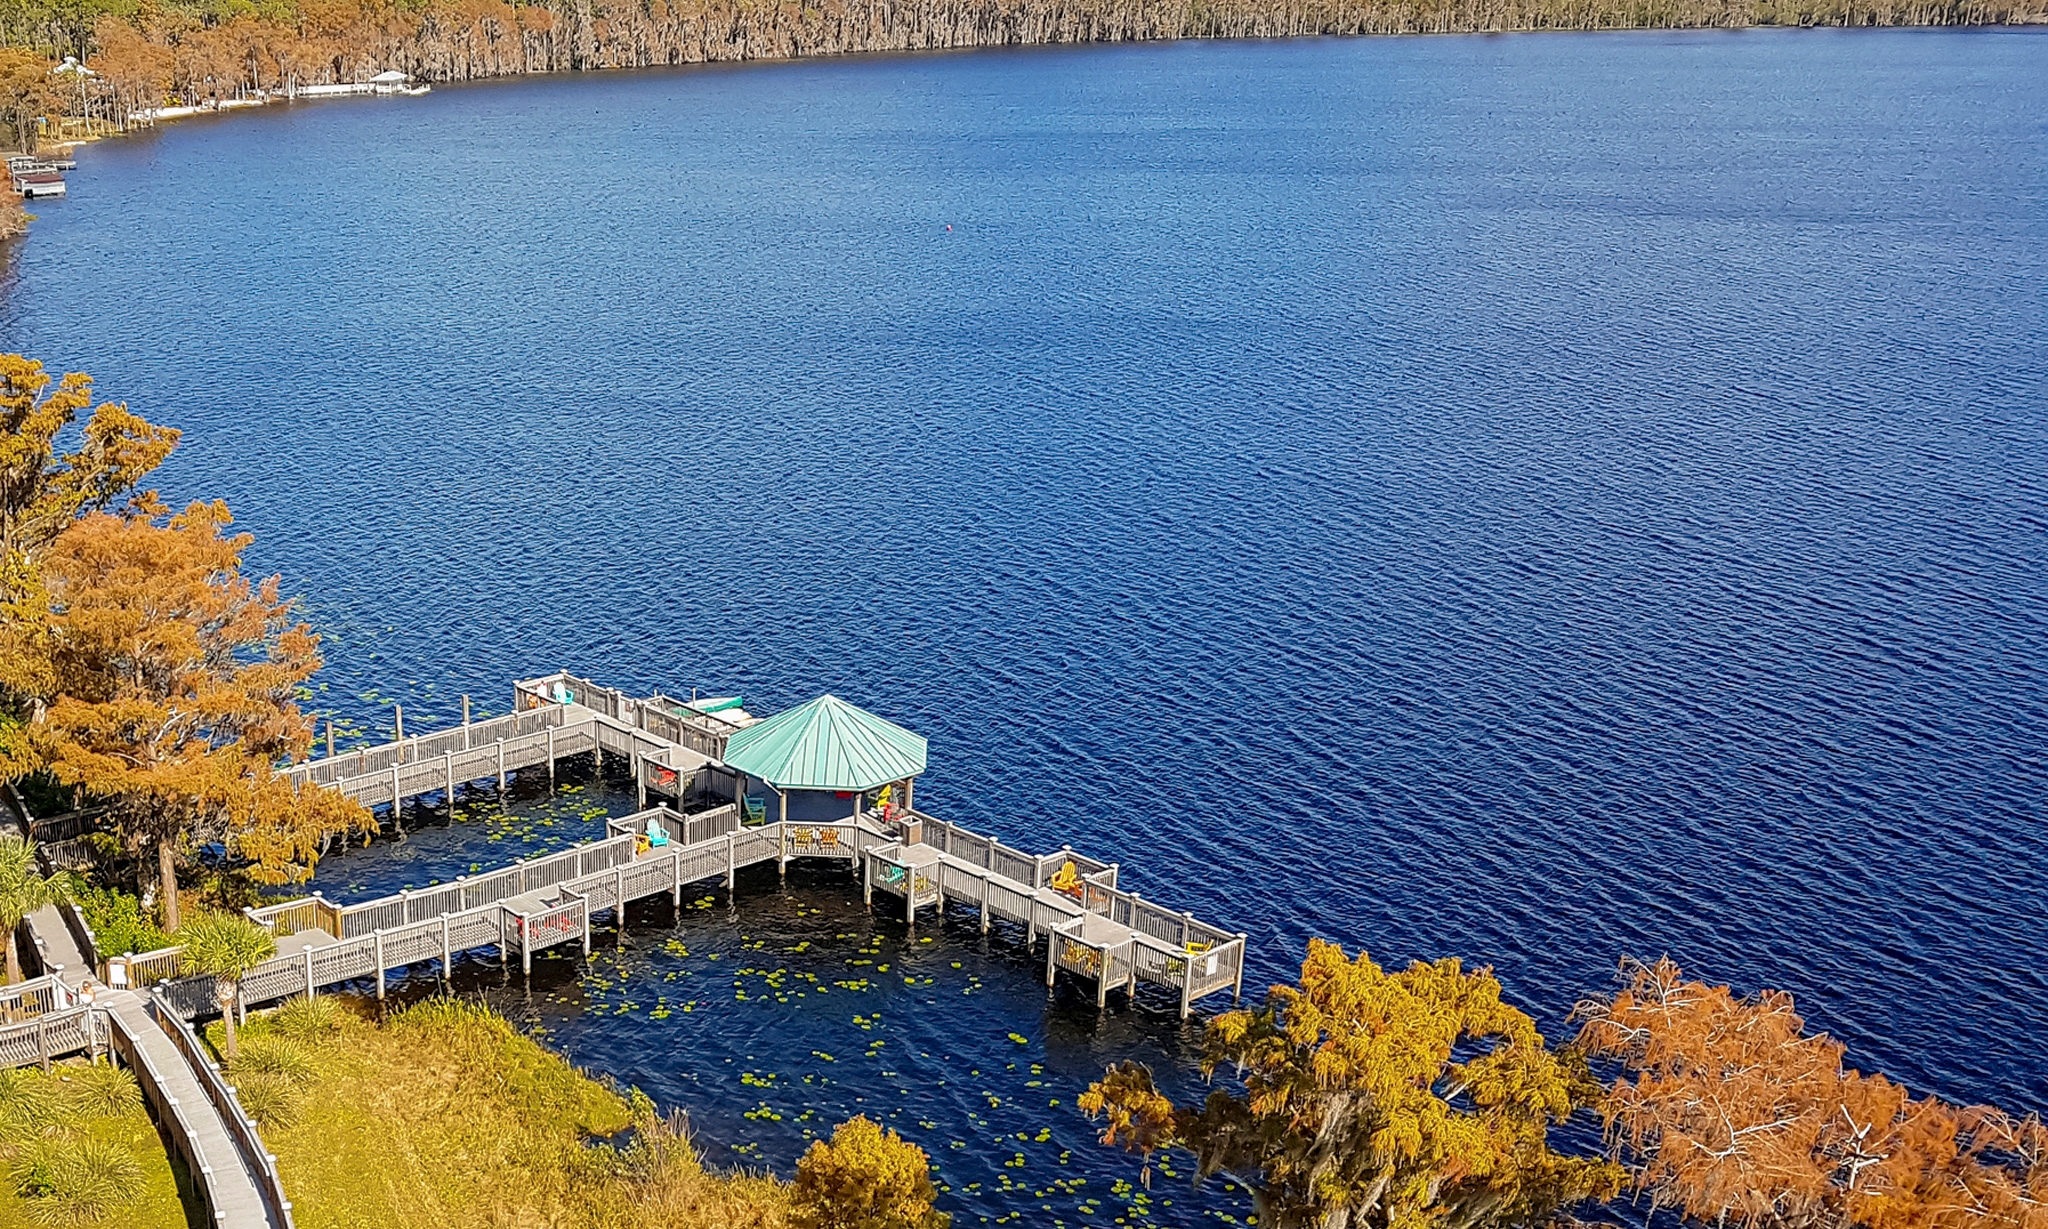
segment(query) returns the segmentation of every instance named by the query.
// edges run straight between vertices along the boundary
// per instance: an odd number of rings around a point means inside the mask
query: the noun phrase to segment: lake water
[[[1067,843],[1122,862],[1133,887],[1251,933],[1254,985],[1282,977],[1316,934],[1397,962],[1452,954],[1490,965],[1550,1030],[1627,955],[1670,954],[1703,977],[1786,989],[1865,1066],[1953,1098],[2048,1110],[2048,266],[2048,33],[1908,31],[1444,38],[1145,46],[836,61],[507,83],[246,114],[96,146],[12,258],[0,302],[0,338],[190,433],[162,480],[174,497],[224,496],[331,640],[323,701],[359,729],[450,720],[464,691],[505,707],[511,680],[567,666],[624,687],[740,691],[765,713],[829,689],[929,735],[931,809],[1031,847]],[[736,903],[636,916],[627,952],[494,989],[578,1059],[692,1108],[711,1143],[786,1168],[802,1142],[797,1106],[916,1108],[958,1211],[1084,1222],[1128,1165],[1090,1152],[1070,1096],[1107,1059],[1135,1053],[1184,1072],[1189,1038],[1172,1019],[1045,996],[1031,959],[950,924],[910,934],[860,912],[841,880],[750,878]],[[321,875],[337,891],[447,874],[592,825],[586,793],[351,853]],[[1242,1216],[1227,1190],[1137,1219]],[[1029,1166],[1005,1170],[993,1139],[1022,1133]]]

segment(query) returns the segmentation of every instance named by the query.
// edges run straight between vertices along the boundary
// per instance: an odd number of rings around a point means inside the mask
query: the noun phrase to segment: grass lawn
[[[637,1105],[591,1080],[481,1006],[446,1000],[424,1002],[376,1024],[349,1000],[328,998],[252,1018],[241,1032],[241,1056],[233,1077],[275,1155],[300,1229],[384,1229],[399,1224],[449,1229],[772,1229],[783,1224],[784,1187],[768,1178],[707,1175],[643,1100]],[[601,1141],[636,1125],[637,1143],[619,1148]],[[218,1049],[223,1039],[217,1023],[207,1036]]]
[[[49,1077],[30,1067],[0,1074],[0,1151],[4,1151],[10,1187],[0,1202],[0,1229],[24,1229],[52,1222],[34,1218],[33,1195],[37,1178],[48,1182],[51,1196],[58,1197],[87,1183],[77,1172],[67,1172],[66,1163],[37,1165],[39,1156],[75,1158],[95,1153],[126,1174],[110,1184],[116,1196],[105,1204],[99,1222],[124,1229],[188,1229],[187,1209],[180,1191],[189,1178],[181,1163],[174,1163],[161,1136],[147,1115],[130,1077],[125,1092],[103,1093],[108,1081],[120,1082],[103,1062],[96,1071],[82,1061],[57,1064]]]

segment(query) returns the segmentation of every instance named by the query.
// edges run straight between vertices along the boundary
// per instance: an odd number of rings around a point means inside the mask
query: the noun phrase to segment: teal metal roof
[[[921,774],[927,765],[927,739],[828,694],[734,732],[730,737],[724,758],[726,765],[782,789],[860,791]]]

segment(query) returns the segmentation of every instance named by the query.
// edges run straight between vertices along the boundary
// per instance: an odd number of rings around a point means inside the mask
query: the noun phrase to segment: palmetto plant
[[[6,977],[9,984],[20,981],[22,970],[15,934],[23,920],[38,909],[70,900],[70,878],[66,875],[44,876],[37,866],[33,844],[19,836],[0,834],[0,925],[5,927]]]
[[[215,998],[223,1013],[226,1057],[232,1065],[237,1055],[235,1012],[242,978],[277,952],[272,934],[242,916],[228,913],[206,913],[194,918],[183,926],[176,936],[183,946],[181,970],[188,975],[203,974],[215,977]]]

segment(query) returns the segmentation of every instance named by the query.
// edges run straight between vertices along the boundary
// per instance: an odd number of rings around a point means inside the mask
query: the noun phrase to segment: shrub
[[[75,902],[94,934],[103,955],[116,955],[126,952],[142,953],[170,947],[174,941],[145,916],[138,898],[114,889],[81,885],[75,886]]]
[[[24,1068],[0,1069],[0,1142],[17,1143],[39,1136],[50,1123],[58,1107],[56,1094],[49,1080],[41,1074]]]
[[[291,1038],[274,1035],[251,1037],[229,1069],[236,1080],[254,1076],[274,1076],[296,1086],[302,1087],[312,1082],[316,1075],[312,1058],[303,1047]]]
[[[245,1111],[262,1129],[287,1129],[298,1121],[302,1097],[301,1085],[289,1077],[272,1072],[251,1072],[236,1078],[235,1087],[237,1098]]]
[[[104,1221],[115,1211],[138,1200],[144,1182],[141,1167],[124,1149],[89,1136],[47,1139],[16,1157],[11,1174],[29,1220],[40,1225],[63,1226],[95,1225]]]
[[[791,1193],[790,1224],[797,1229],[945,1229],[951,1218],[931,1207],[936,1193],[930,1178],[928,1158],[920,1148],[860,1115],[836,1127],[830,1142],[816,1141],[800,1160]]]
[[[64,1072],[64,1097],[78,1113],[91,1117],[115,1117],[140,1109],[142,1104],[141,1094],[133,1073],[107,1063],[95,1062],[88,1066],[72,1068]]]
[[[278,1008],[270,1017],[271,1026],[278,1035],[300,1042],[318,1042],[339,1033],[345,1026],[345,1012],[332,998],[294,998]]]

